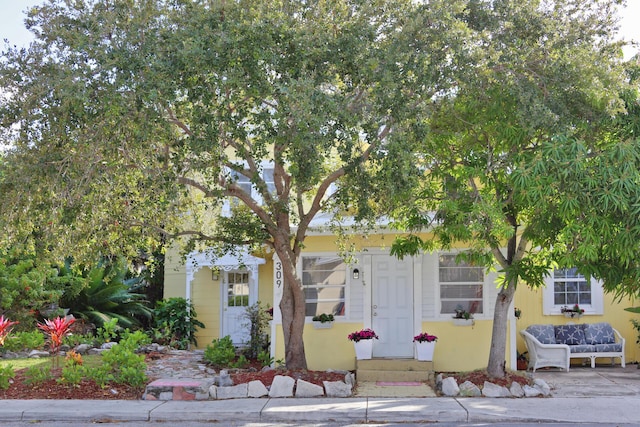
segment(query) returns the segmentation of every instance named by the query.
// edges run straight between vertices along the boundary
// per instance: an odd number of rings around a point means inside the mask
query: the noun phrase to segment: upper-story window
[[[345,316],[345,301],[346,277],[347,267],[342,258],[335,256],[318,256],[302,255],[302,274],[303,284],[306,302],[306,316],[312,316],[319,315],[324,313],[336,316]]]
[[[553,270],[545,280],[546,284],[543,294],[543,313],[549,315],[560,314],[563,306],[571,307],[577,304],[585,310],[585,314],[603,314],[603,289],[600,282],[586,277],[578,272],[577,268],[572,268],[563,268]]]
[[[260,203],[262,202],[262,197],[257,189],[253,185],[248,177],[231,170],[230,174],[235,183],[245,192],[251,195],[252,198]],[[262,178],[267,186],[268,191],[271,193],[275,193],[274,172],[274,168],[265,166],[262,170]],[[232,206],[236,206],[241,202],[236,198],[231,198],[230,201],[223,206],[223,214],[228,215],[230,214]]]
[[[473,266],[464,261],[456,261],[456,254],[441,254],[439,257],[439,278],[440,300],[441,304],[440,311],[441,314],[454,314],[458,308],[473,314],[480,314],[484,312],[483,295],[484,281],[485,279],[483,267]]]

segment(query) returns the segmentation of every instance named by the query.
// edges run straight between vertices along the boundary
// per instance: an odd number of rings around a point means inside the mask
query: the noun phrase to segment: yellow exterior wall
[[[191,300],[197,315],[197,320],[201,321],[205,326],[197,331],[196,336],[198,348],[204,348],[211,343],[214,338],[219,338],[220,324],[220,282],[212,280],[212,270],[206,266],[196,272],[192,285],[192,291]]]
[[[492,320],[476,320],[474,327],[456,326],[449,320],[430,320],[422,322],[422,331],[438,336],[434,357],[434,368],[438,371],[467,371],[486,367],[488,359],[492,329]],[[349,333],[364,328],[363,319],[335,320],[332,329],[314,329],[312,323],[306,324],[304,334],[305,350],[309,368],[314,370],[335,369],[355,370],[355,354],[352,343],[346,338]],[[212,281],[210,269],[205,267],[197,272],[192,287],[192,300],[200,321],[207,327],[197,333],[198,347],[203,348],[220,334],[220,283]],[[508,321],[506,367],[511,367],[511,326],[515,324],[516,348],[522,353],[526,350],[524,343],[518,332],[530,325],[541,323],[562,324],[572,321],[560,315],[543,316],[542,290],[533,290],[522,284],[515,294],[515,306],[523,310],[521,319]],[[629,320],[640,319],[640,315],[624,312],[624,308],[640,304],[626,299],[618,304],[610,295],[604,294],[604,315],[595,316],[585,315],[575,323],[608,322],[625,337],[627,363],[640,361],[640,348],[635,342],[638,335]],[[165,269],[165,283],[164,298],[185,297],[186,276],[184,266],[176,249],[168,254]],[[273,305],[273,263],[270,255],[266,257],[266,264],[259,266],[258,300],[265,304]],[[308,236],[304,252],[336,252],[336,238],[333,236]],[[395,236],[383,234],[354,239],[357,248],[388,247]],[[281,325],[276,325],[276,341],[274,359],[285,359]]]
[[[609,322],[625,339],[625,353],[626,363],[636,362],[640,361],[640,347],[636,344],[637,332],[632,326],[631,319],[640,319],[639,315],[624,311],[624,308],[635,306],[640,302],[627,299],[618,302],[609,294],[604,293],[604,315],[585,315],[578,319],[566,318],[559,313],[555,315],[543,315],[543,289],[532,289],[525,286],[520,286],[515,297],[515,306],[522,310],[521,320],[517,320],[517,330],[519,331],[533,324],[552,324],[557,325],[571,323],[586,323]],[[517,347],[520,352],[527,351],[523,339],[517,334]],[[571,363],[580,363],[577,359]],[[598,363],[606,362],[599,359]]]

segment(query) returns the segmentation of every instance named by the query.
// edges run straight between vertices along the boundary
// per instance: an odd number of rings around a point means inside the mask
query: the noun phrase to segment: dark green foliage
[[[212,341],[212,344],[208,345],[204,353],[204,360],[215,367],[221,368],[230,366],[236,356],[235,350],[230,336],[225,336],[225,337]]]
[[[35,330],[31,332],[17,332],[12,334],[6,338],[4,346],[1,348],[4,350],[13,352],[27,350],[40,349],[44,346],[45,338],[43,333],[38,330]]]
[[[0,366],[0,389],[2,389],[6,390],[10,385],[10,380],[14,378],[15,376],[15,372],[12,365],[8,365],[6,366]]]
[[[119,343],[103,353],[102,356],[103,366],[99,368],[99,372],[98,377],[104,377],[107,372],[114,382],[119,383],[128,384],[135,387],[141,387],[147,382],[146,371],[146,364],[144,360],[144,355],[135,354],[135,350],[141,345],[144,345],[150,342],[149,338],[141,331],[137,331],[132,333],[125,331],[122,338]]]
[[[259,301],[249,307],[248,306],[244,315],[246,320],[247,318],[250,335],[248,346],[244,353],[251,359],[255,359],[261,351],[268,349],[269,345],[269,337],[267,333],[271,316],[268,312],[268,308]]]
[[[187,349],[190,343],[197,345],[195,334],[198,328],[205,328],[204,324],[196,319],[197,315],[192,305],[184,298],[176,298],[178,297],[158,302],[154,311],[154,340],[157,338],[164,338],[164,343],[180,349]]]
[[[65,293],[59,304],[70,309],[70,314],[91,322],[99,327],[113,319],[117,319],[118,328],[132,328],[140,325],[140,318],[151,318],[152,311],[148,306],[144,294],[138,292],[142,284],[139,278],[126,278],[129,272],[125,259],[119,259],[114,261],[105,260],[83,274],[86,280],[86,287],[82,289],[75,295]]]

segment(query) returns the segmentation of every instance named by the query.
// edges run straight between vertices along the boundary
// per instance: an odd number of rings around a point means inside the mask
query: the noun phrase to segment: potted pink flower
[[[423,332],[413,337],[413,341],[415,344],[416,350],[417,360],[422,361],[432,361],[436,342],[438,338],[434,335],[429,334],[425,332]]]
[[[374,331],[368,328],[362,330],[354,332],[348,335],[348,339],[354,343],[354,347],[356,354],[356,358],[359,360],[371,359],[372,357],[373,340],[379,338]]]

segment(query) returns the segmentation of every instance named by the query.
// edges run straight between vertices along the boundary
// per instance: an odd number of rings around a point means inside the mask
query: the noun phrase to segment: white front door
[[[250,281],[251,279],[248,271],[231,271],[229,272],[224,272],[221,283],[222,293],[221,299],[222,303],[222,337],[229,335],[235,345],[243,345],[249,343],[249,321],[245,316],[246,308],[253,303],[252,287]]]
[[[413,290],[413,261],[411,257],[400,260],[388,255],[373,255],[372,260],[372,328],[380,338],[374,341],[373,352],[373,357],[413,357],[413,323],[414,313]]]

